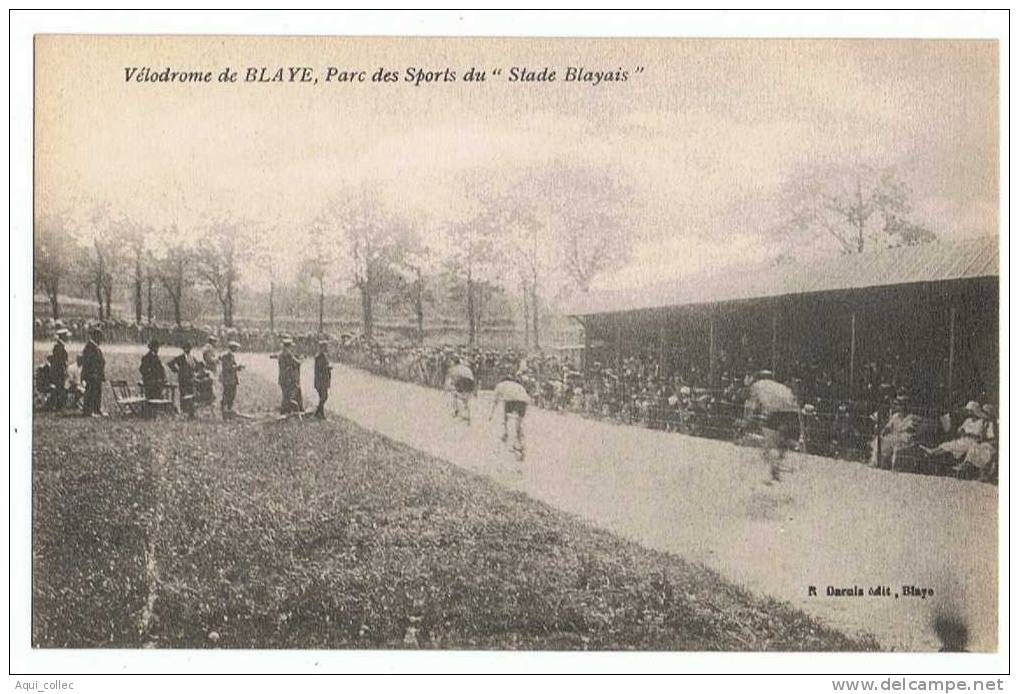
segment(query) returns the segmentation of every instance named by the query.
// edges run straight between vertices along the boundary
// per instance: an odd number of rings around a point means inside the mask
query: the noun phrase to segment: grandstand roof
[[[594,291],[578,296],[565,308],[568,315],[588,315],[646,309],[756,299],[792,295],[998,276],[998,237],[984,236],[955,242],[935,242],[918,246],[897,248],[852,255],[843,255],[817,262],[793,262],[758,266],[750,269],[690,277],[686,279],[624,290]]]

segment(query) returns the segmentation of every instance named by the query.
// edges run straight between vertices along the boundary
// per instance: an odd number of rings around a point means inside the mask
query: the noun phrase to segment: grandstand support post
[[[574,320],[581,328],[583,336],[583,352],[581,358],[581,370],[586,379],[588,374],[588,370],[590,359],[590,337],[587,323],[583,317],[572,315],[569,317]]]
[[[709,318],[709,372],[708,377],[709,383],[709,387],[713,387],[715,383],[716,359],[715,318],[715,312],[711,311]]]
[[[777,306],[773,309],[772,318],[772,332],[771,355],[771,370],[777,375],[778,371],[777,358],[777,340],[778,318],[778,308]]]
[[[850,352],[848,392],[848,398],[853,401],[854,395],[855,373],[856,341],[856,314],[855,311],[851,313],[851,329]]]
[[[591,348],[590,339],[590,334],[586,324],[581,321],[583,332],[584,348],[582,360],[582,369],[586,378],[589,373],[590,369],[590,352]]]
[[[956,320],[957,310],[955,306],[950,307],[949,322],[949,347],[946,390],[946,406],[951,406],[953,397],[954,377],[955,346]]]
[[[615,356],[617,376],[621,377],[622,369],[622,342],[621,319],[617,317],[615,321]]]
[[[663,377],[665,370],[665,351],[666,333],[665,322],[663,321],[659,327],[658,363],[658,377]]]

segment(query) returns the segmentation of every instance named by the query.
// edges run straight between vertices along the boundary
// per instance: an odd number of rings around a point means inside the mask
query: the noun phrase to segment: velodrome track
[[[789,456],[790,471],[778,486],[764,486],[767,473],[757,451],[727,443],[602,422],[530,408],[526,420],[528,459],[519,464],[500,441],[500,414],[489,422],[490,400],[483,395],[474,402],[472,425],[452,420],[446,393],[392,380],[336,364],[328,409],[385,435],[490,478],[641,544],[702,562],[748,588],[789,602],[849,632],[870,631],[886,649],[935,650],[940,646],[930,626],[933,612],[947,602],[966,616],[971,634],[971,650],[995,650],[997,635],[997,488],[987,484],[869,469],[861,464],[800,455]],[[903,585],[934,588],[934,597],[825,597],[827,587],[886,586],[901,594]],[[244,357],[251,370],[274,380],[276,363],[261,354]],[[309,363],[301,369],[306,407],[316,402]],[[809,584],[818,587],[818,597],[807,597]],[[311,429],[307,445],[315,445]]]
[[[526,462],[518,463],[498,438],[501,431],[499,416],[488,422],[489,399],[475,400],[472,426],[452,420],[445,393],[388,379],[336,364],[328,409],[389,437],[487,477],[646,546],[701,562],[751,590],[787,601],[849,633],[871,632],[887,650],[930,651],[940,647],[930,625],[934,611],[947,605],[965,616],[970,632],[970,650],[996,650],[998,487],[980,483],[875,470],[859,464],[794,454],[786,460],[791,469],[777,486],[764,486],[767,474],[756,450],[716,441],[594,421],[530,408],[526,419],[528,452]],[[242,354],[239,359],[245,365],[237,405],[244,412],[244,379],[256,376],[276,382],[276,363],[263,354]],[[866,596],[871,587],[886,586],[900,595],[905,584],[934,590],[932,598]],[[315,405],[311,366],[306,359],[302,371],[306,407]],[[826,597],[826,587],[861,587],[864,596]],[[307,446],[315,446],[313,423],[308,423]],[[144,350],[139,346],[106,346],[109,350]],[[810,585],[817,587],[817,597],[807,595]]]

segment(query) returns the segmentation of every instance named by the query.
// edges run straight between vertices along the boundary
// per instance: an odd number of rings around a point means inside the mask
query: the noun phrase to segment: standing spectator
[[[61,410],[66,404],[66,385],[68,362],[68,353],[66,349],[66,342],[69,337],[69,331],[61,325],[56,332],[56,340],[51,354],[49,380],[52,386],[49,391],[49,396],[45,406],[47,410]]]
[[[303,411],[303,401],[300,388],[300,362],[292,352],[293,340],[288,336],[284,336],[281,340],[282,349],[277,358],[279,371],[278,382],[281,388],[282,401],[281,406],[281,413],[285,415]]]
[[[169,362],[168,366],[177,376],[181,410],[190,417],[194,417],[196,392],[195,387],[195,360],[191,354],[191,345],[186,340],[182,345],[182,353]]]
[[[82,379],[85,383],[84,406],[83,416],[102,416],[101,404],[103,383],[105,379],[105,358],[99,345],[103,336],[102,330],[98,328],[93,328],[88,341],[82,351]]]
[[[234,409],[234,403],[239,382],[238,373],[244,367],[236,362],[236,350],[241,346],[236,341],[230,340],[227,345],[228,351],[220,357],[220,376],[222,387],[221,412],[224,419],[233,415]]]
[[[141,359],[140,370],[144,397],[148,400],[163,400],[167,377],[164,366],[159,357],[160,342],[153,338],[148,345],[148,351]]]
[[[206,370],[211,374],[216,375],[219,361],[219,356],[216,345],[219,339],[214,335],[209,335],[205,346],[202,351],[202,361],[204,362]]]
[[[328,344],[328,340],[319,340],[319,349],[314,362],[314,386],[318,396],[318,404],[314,415],[321,420],[326,418],[324,407],[329,395],[329,391],[331,384],[331,375],[332,367],[329,362],[327,351]]]
[[[201,358],[195,361],[195,375],[197,403],[212,407],[215,403],[214,382],[218,367],[219,355],[216,348],[218,338],[213,334],[209,334],[206,343],[201,352]],[[212,328],[206,328],[206,332],[210,332]]]

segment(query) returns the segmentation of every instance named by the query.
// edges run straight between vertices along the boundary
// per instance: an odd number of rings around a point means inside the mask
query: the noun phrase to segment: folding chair
[[[141,416],[145,414],[146,401],[144,397],[132,395],[130,387],[126,380],[111,380],[110,384],[117,410],[120,415],[128,415]]]

